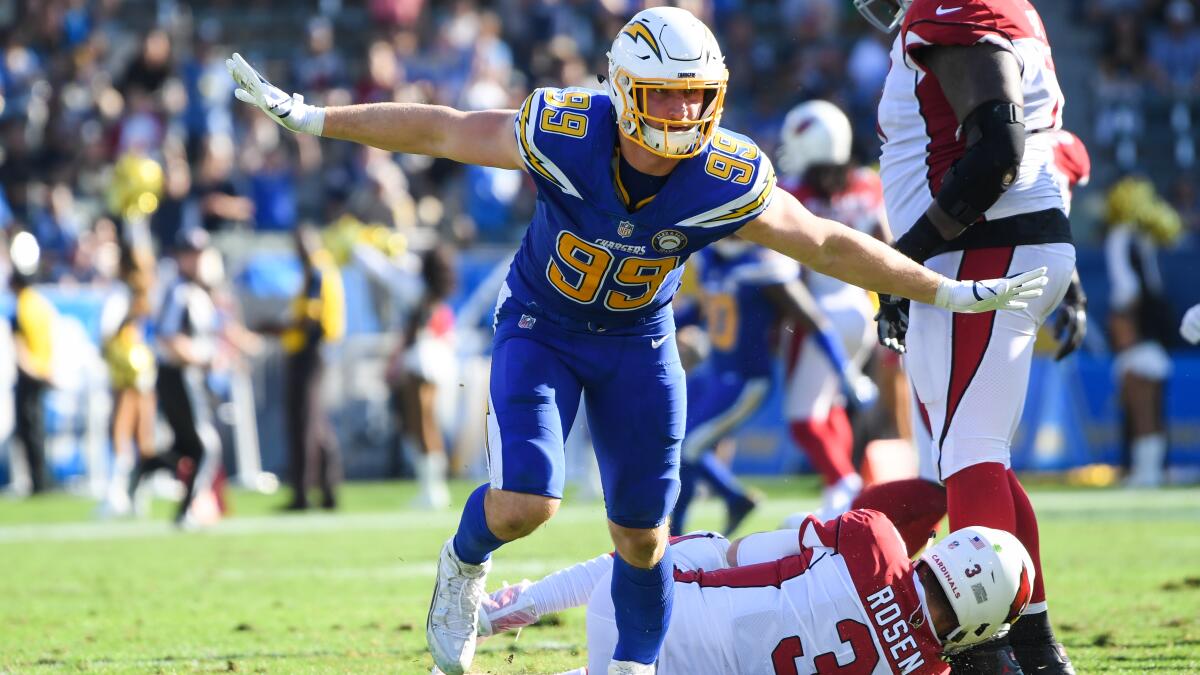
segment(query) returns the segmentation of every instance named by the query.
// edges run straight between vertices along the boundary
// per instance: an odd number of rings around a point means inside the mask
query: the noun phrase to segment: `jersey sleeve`
[[[994,44],[1012,53],[1024,67],[1021,56],[1013,43],[1017,39],[1034,35],[1040,28],[1040,21],[1032,7],[1025,11],[1026,0],[914,0],[905,16],[901,31],[901,38],[906,61],[916,68],[922,67],[914,53],[927,46],[970,46],[982,43]],[[1034,27],[1035,18],[1038,28]]]
[[[541,188],[555,189],[582,200],[582,195],[570,177],[562,158],[583,155],[587,149],[581,141],[586,137],[590,120],[588,112],[594,103],[592,93],[582,90],[538,88],[526,99],[517,114],[514,131],[525,167]]]
[[[777,180],[771,161],[749,138],[718,129],[705,154],[700,157],[705,163],[704,185],[697,185],[696,194],[705,196],[701,202],[703,210],[679,222],[680,227],[720,228],[730,234],[760,215],[768,208],[774,195]]]
[[[856,581],[870,579],[895,579],[907,573],[911,563],[904,543],[892,522],[882,512],[866,509],[855,509],[822,525],[827,537],[831,528],[836,542],[834,547],[844,558],[852,576]]]
[[[1064,130],[1057,130],[1055,138],[1055,166],[1066,178],[1070,189],[1080,186],[1087,185],[1090,179],[1091,161],[1087,149],[1083,142],[1071,132]]]

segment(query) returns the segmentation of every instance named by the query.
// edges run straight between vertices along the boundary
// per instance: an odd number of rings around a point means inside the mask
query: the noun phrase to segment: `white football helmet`
[[[776,164],[781,175],[800,179],[809,166],[826,164],[839,165],[849,163],[852,143],[852,131],[849,119],[835,104],[823,100],[813,100],[795,106],[786,116],[781,130],[779,155]]]
[[[866,20],[878,29],[889,34],[899,26],[913,0],[854,0],[855,7]]]
[[[670,158],[685,158],[697,155],[705,148],[720,121],[728,78],[723,56],[714,36],[704,23],[682,8],[658,7],[638,12],[618,34],[609,52],[608,92],[615,108],[620,132],[655,154]],[[705,95],[699,119],[682,121],[653,117],[646,113],[646,97],[648,92],[657,89],[704,90]]]
[[[958,626],[945,637],[944,652],[951,654],[993,638],[1017,619],[1029,604],[1035,573],[1033,563],[1026,549],[1012,534],[991,528],[976,526],[957,530],[926,551],[920,558],[936,576],[957,617]]]
[[[14,272],[25,277],[33,276],[37,271],[40,259],[40,247],[34,235],[25,231],[20,231],[13,238],[9,248],[10,259]]]

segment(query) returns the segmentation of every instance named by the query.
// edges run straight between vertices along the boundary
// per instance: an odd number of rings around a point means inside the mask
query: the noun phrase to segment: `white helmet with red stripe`
[[[842,165],[849,162],[852,148],[852,132],[850,120],[835,104],[822,100],[813,100],[797,105],[786,115],[781,131],[779,155],[775,164],[780,174],[789,177],[800,178],[810,165]]]
[[[874,26],[885,33],[890,33],[899,26],[913,0],[854,0],[855,6],[865,19]]]
[[[1026,549],[1012,534],[991,528],[976,526],[956,530],[920,556],[937,578],[957,618],[958,626],[945,637],[944,651],[950,654],[991,639],[1009,626],[1029,604],[1035,573],[1032,561]]]

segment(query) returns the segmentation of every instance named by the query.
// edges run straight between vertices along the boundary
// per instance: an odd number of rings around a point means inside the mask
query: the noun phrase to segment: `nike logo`
[[[653,338],[651,340],[651,344],[652,348],[657,349],[665,342],[669,335],[664,335],[657,339]]]
[[[935,9],[936,16],[941,16],[959,11],[963,8],[960,5],[959,7],[945,8],[940,5]]]

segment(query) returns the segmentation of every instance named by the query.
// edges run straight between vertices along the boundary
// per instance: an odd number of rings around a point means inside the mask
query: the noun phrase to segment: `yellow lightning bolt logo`
[[[649,30],[644,24],[635,22],[628,25],[622,30],[622,34],[629,36],[635,42],[639,39],[644,40],[657,58],[662,61],[660,50],[656,40]]]

